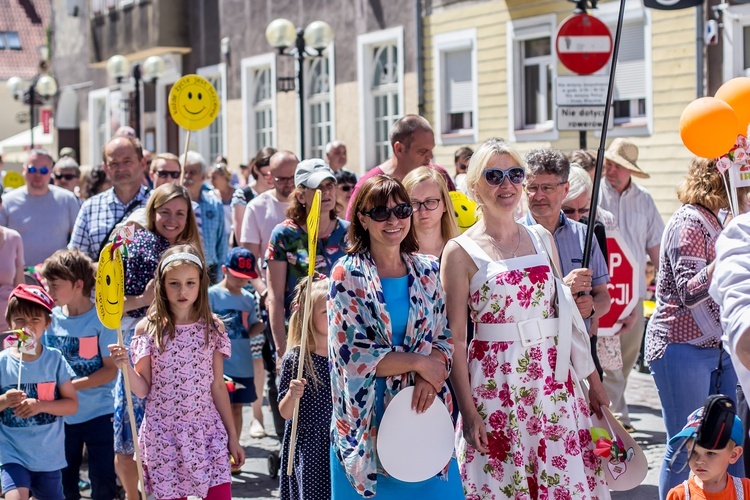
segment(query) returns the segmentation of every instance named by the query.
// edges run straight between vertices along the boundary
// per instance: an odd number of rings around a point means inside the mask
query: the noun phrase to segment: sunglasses
[[[60,180],[65,179],[63,180],[69,181],[73,180],[79,177],[78,175],[74,174],[66,174],[56,173],[55,175],[54,173],[54,178],[59,181]]]
[[[180,171],[171,171],[160,170],[156,171],[156,173],[159,178],[164,179],[169,178],[177,180],[180,176]]]
[[[498,168],[492,168],[484,170],[483,175],[487,183],[492,186],[498,186],[502,184],[507,176],[510,182],[517,185],[522,184],[526,176],[525,170],[519,166],[515,166],[505,170]]]
[[[38,172],[43,175],[49,174],[50,170],[50,169],[46,167],[37,167],[33,165],[27,167],[27,169],[28,173],[33,174],[37,173]]]
[[[348,192],[352,190],[353,190],[354,186],[350,185],[339,185],[338,188],[339,189],[344,192]]]
[[[384,222],[390,219],[391,212],[397,219],[406,219],[412,216],[413,212],[413,209],[411,205],[407,203],[401,203],[391,208],[384,206],[380,206],[374,207],[367,211],[361,211],[362,214],[367,216],[377,222]]]
[[[273,180],[278,183],[289,183],[294,182],[294,177],[292,176],[290,177],[273,177]]]
[[[586,207],[578,209],[573,208],[569,208],[565,207],[567,208],[562,208],[563,213],[567,216],[575,214],[576,212],[582,216],[584,216],[588,214],[590,210],[588,207]]]

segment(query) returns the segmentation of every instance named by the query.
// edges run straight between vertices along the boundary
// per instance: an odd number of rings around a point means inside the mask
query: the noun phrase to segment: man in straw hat
[[[643,299],[646,293],[645,275],[646,257],[650,257],[652,263],[658,270],[661,235],[664,229],[664,224],[652,197],[647,190],[632,181],[632,177],[650,178],[637,164],[638,147],[628,139],[616,138],[604,154],[604,181],[601,185],[600,198],[600,206],[613,214],[617,220],[623,238],[636,260],[634,267],[639,278],[638,303],[630,315],[619,321],[622,325],[619,335],[622,353],[623,366],[622,370],[604,370],[604,385],[611,402],[613,411],[628,432],[633,432],[625,399],[625,390],[628,377],[638,357],[644,333]]]

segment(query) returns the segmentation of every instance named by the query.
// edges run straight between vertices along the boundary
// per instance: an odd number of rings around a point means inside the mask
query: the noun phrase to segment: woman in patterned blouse
[[[455,459],[449,463],[449,475],[441,474],[422,482],[407,485],[384,474],[379,466],[374,438],[386,406],[402,388],[415,386],[412,407],[423,413],[439,396],[451,409],[452,405],[445,383],[451,365],[453,346],[445,315],[444,294],[439,278],[437,259],[414,253],[418,247],[411,221],[413,210],[406,190],[397,179],[380,174],[365,182],[352,200],[351,211],[352,217],[347,255],[336,263],[331,273],[329,295],[329,354],[333,400],[331,467],[333,500],[376,496],[380,498],[464,498]]]
[[[709,285],[715,265],[715,242],[723,228],[718,213],[729,205],[722,177],[713,160],[694,158],[690,164],[686,180],[678,189],[678,198],[683,204],[668,221],[662,239],[656,293],[656,309],[648,324],[645,342],[645,353],[659,393],[667,434],[666,443],[680,431],[687,417],[695,407],[701,406],[709,394],[714,393],[717,363],[721,355],[724,371],[720,378],[719,392],[734,398],[737,378],[728,353],[721,350],[721,327],[719,306],[709,295]],[[664,499],[669,490],[688,478],[689,469],[684,467],[686,454],[680,453],[671,467],[669,463],[678,447],[667,444],[659,485],[660,495]],[[727,471],[734,476],[743,477],[741,460]],[[746,199],[748,188],[738,188],[738,197],[741,201]]]

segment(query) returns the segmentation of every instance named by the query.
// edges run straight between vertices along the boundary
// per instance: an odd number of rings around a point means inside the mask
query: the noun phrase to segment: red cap
[[[39,305],[51,312],[54,305],[54,301],[42,287],[35,285],[20,284],[13,290],[9,296],[9,299],[14,296],[19,299],[29,301]]]

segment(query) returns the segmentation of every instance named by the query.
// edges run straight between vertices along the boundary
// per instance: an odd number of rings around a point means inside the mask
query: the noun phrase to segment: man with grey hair
[[[561,270],[564,276],[563,281],[571,288],[579,311],[589,330],[592,319],[600,317],[609,311],[611,304],[607,284],[610,280],[605,259],[598,245],[592,245],[589,268],[581,268],[587,227],[580,223],[567,219],[561,209],[562,203],[568,192],[569,160],[561,151],[551,148],[530,150],[525,157],[528,173],[524,187],[527,197],[529,212],[520,222],[525,225],[540,224],[552,234],[559,253]],[[599,366],[595,349],[592,349],[592,355]]]
[[[330,168],[335,172],[344,169],[347,162],[347,149],[345,144],[339,140],[335,140],[326,144],[325,149],[326,160]]]
[[[53,168],[53,159],[45,149],[33,149],[28,152],[22,174],[26,184],[3,195],[0,211],[0,225],[16,230],[22,237],[24,249],[24,258],[26,266],[33,266],[41,263],[54,252],[66,247],[77,217],[80,205],[77,197],[70,191],[50,184]]]
[[[228,252],[228,240],[225,226],[222,202],[208,188],[204,189],[204,182],[208,175],[208,165],[204,158],[198,152],[188,151],[187,156],[183,155],[180,159],[184,166],[183,186],[185,187],[193,202],[198,203],[201,220],[201,232],[206,263],[212,283],[216,283],[222,279],[221,265]]]
[[[63,156],[54,164],[52,179],[54,185],[72,192],[77,195],[80,182],[80,170],[79,165],[75,159],[68,156]]]

